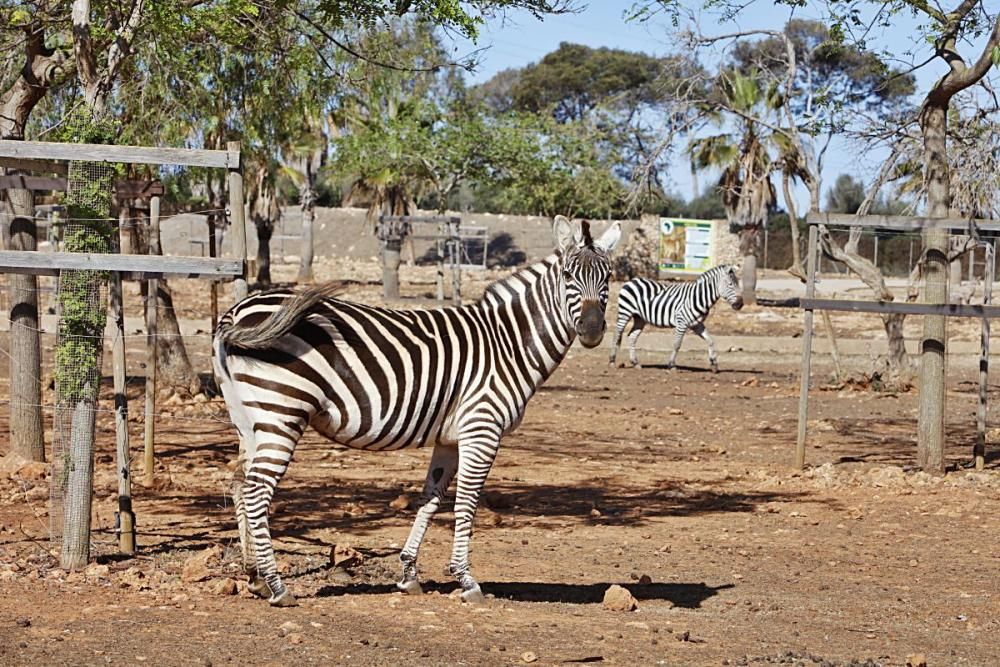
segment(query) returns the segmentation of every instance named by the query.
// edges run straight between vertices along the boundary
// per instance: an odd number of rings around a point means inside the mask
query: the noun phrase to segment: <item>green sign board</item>
[[[713,238],[713,221],[672,218],[660,218],[659,269],[663,271],[694,274],[703,272],[714,265],[715,253]]]

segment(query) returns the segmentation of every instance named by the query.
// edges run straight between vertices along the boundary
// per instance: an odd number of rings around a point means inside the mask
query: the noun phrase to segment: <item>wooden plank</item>
[[[143,279],[169,277],[194,278],[202,277],[219,278],[229,276],[238,277],[243,275],[243,264],[240,260],[193,257],[172,257],[132,255],[22,251],[0,251],[0,273],[15,273],[41,275],[58,275],[59,270],[102,270],[131,273],[130,279]]]
[[[962,231],[968,231],[971,222],[975,224],[977,229],[985,231],[1000,231],[1000,220],[983,219],[935,218],[896,216],[874,215],[858,216],[851,214],[825,213],[810,212],[807,216],[807,223],[811,225],[826,224],[824,225],[870,228],[881,228],[902,231],[917,231],[934,228],[938,229],[943,228]]]
[[[800,308],[810,310],[826,310],[848,312],[884,314],[889,313],[900,313],[908,315],[939,315],[955,317],[992,318],[1000,317],[1000,306],[969,305],[959,304],[933,304],[907,303],[880,301],[863,301],[828,299],[816,299],[807,297],[800,300]]]
[[[63,176],[68,175],[68,164],[55,161],[5,157],[0,156],[0,167],[28,171],[44,173],[52,173]]]
[[[807,308],[804,315],[804,323],[802,357],[800,373],[800,394],[798,412],[797,435],[795,457],[795,465],[799,470],[805,466],[805,446],[807,434],[808,399],[811,377],[811,354],[813,330],[813,310]],[[815,293],[815,284],[818,249],[818,231],[816,226],[810,226],[808,240],[806,298],[801,301],[812,300]]]
[[[67,190],[67,178],[20,175],[10,175],[8,176],[0,176],[0,190],[15,189],[22,189],[34,191],[61,191],[63,192]]]
[[[63,192],[67,191],[68,183],[66,177],[46,177],[18,175],[0,176],[0,190],[7,189],[25,189],[35,191],[56,191]],[[116,185],[116,194],[119,199],[130,198],[148,198],[152,196],[162,196],[165,191],[163,184],[158,181],[118,181]]]
[[[454,216],[379,216],[379,222],[396,222],[439,223],[445,223],[460,224],[462,218]]]
[[[196,149],[60,143],[5,140],[0,140],[0,157],[23,159],[129,163],[138,164],[161,164],[206,167],[229,168],[239,165],[239,149],[225,151]]]
[[[116,183],[116,195],[119,199],[130,198],[140,198],[147,199],[154,196],[163,196],[165,189],[161,181],[120,181]]]

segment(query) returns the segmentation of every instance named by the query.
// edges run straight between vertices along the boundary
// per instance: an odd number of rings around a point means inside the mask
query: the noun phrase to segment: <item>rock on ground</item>
[[[626,589],[616,584],[609,587],[605,593],[603,601],[603,608],[613,611],[632,611],[638,608],[638,603],[635,597]]]

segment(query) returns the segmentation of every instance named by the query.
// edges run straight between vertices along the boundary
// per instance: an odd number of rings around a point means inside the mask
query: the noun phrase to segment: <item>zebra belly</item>
[[[401,414],[386,428],[372,429],[362,433],[352,433],[342,424],[338,411],[327,409],[316,414],[310,425],[314,430],[335,443],[358,450],[395,450],[407,448],[416,448],[438,444],[457,444],[457,415],[453,412],[429,425],[414,414]]]

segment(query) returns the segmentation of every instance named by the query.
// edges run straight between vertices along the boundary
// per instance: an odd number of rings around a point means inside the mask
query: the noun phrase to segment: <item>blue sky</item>
[[[501,70],[536,62],[564,41],[579,43],[594,47],[606,46],[663,55],[672,52],[671,37],[672,27],[663,16],[646,23],[626,22],[622,15],[632,4],[631,0],[620,2],[596,1],[577,4],[583,9],[579,13],[546,17],[540,21],[526,13],[514,13],[501,20],[493,20],[485,27],[476,46],[459,39],[454,44],[456,58],[466,55],[477,47],[488,47],[479,57],[481,67],[467,77],[471,84],[485,81]],[[779,28],[792,14],[789,8],[776,6],[761,0],[745,9],[738,21],[723,23],[717,14],[692,11],[681,23],[682,27],[696,21],[702,33],[709,35],[759,28]],[[847,172],[867,178],[876,172],[884,154],[860,154],[856,147],[841,139],[830,147],[824,171],[824,194],[838,174]],[[892,30],[875,31],[868,36],[871,45],[891,51],[909,63],[918,58],[906,53],[914,50],[919,29],[918,21],[908,16],[898,16]],[[671,190],[689,198],[692,188],[688,164],[679,162],[677,167],[670,170]],[[935,63],[917,72],[918,94],[929,87],[943,72],[942,66]],[[821,7],[812,3],[807,7],[795,10],[798,18],[819,18]],[[700,178],[702,187],[710,180],[707,174]],[[804,190],[796,197],[805,203],[806,197]],[[921,51],[917,54],[926,58],[929,52]]]

